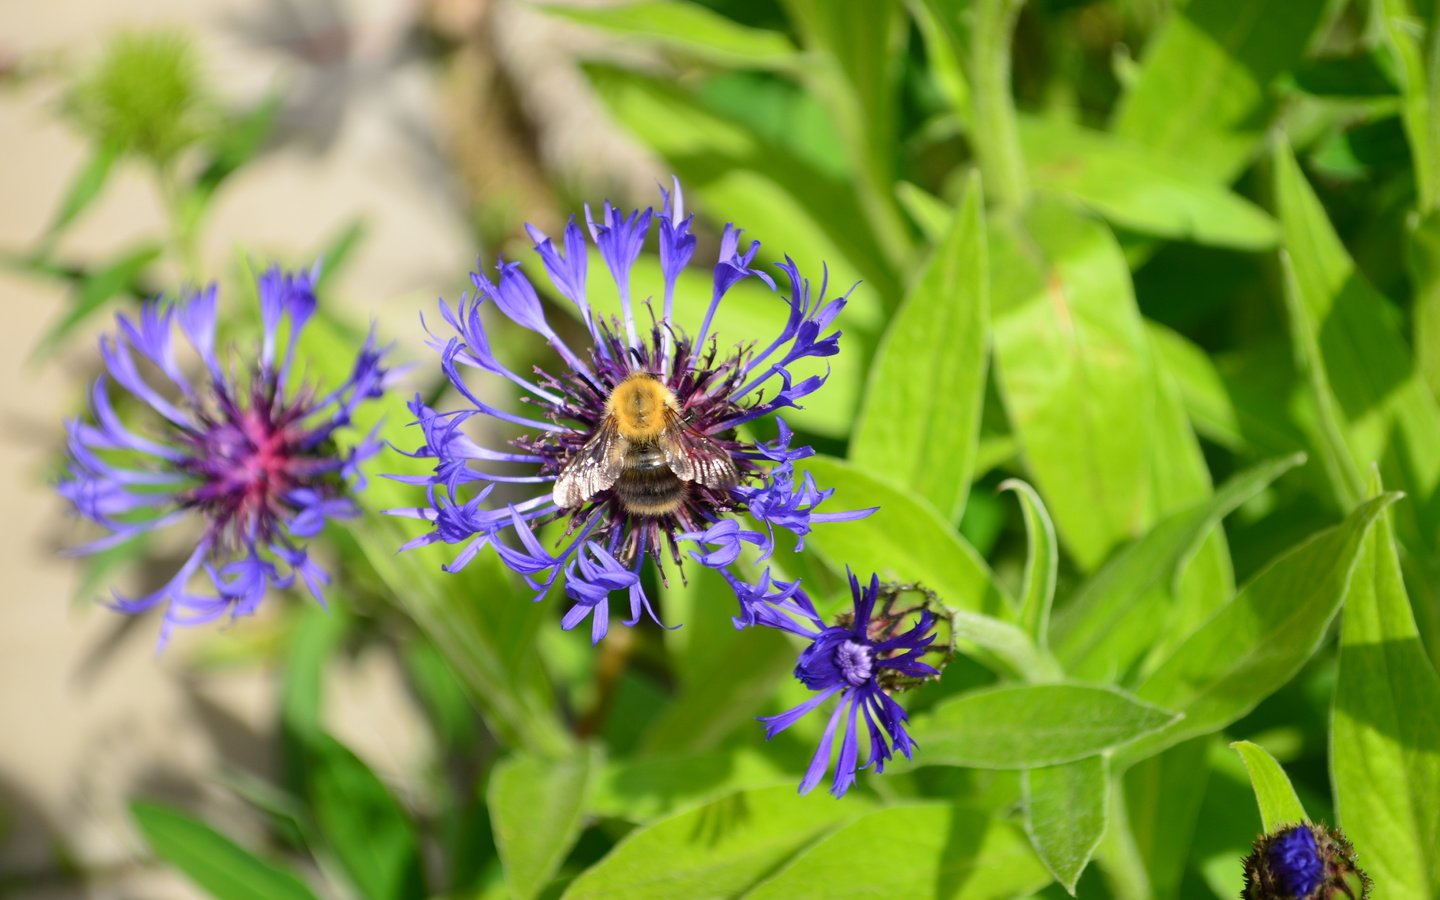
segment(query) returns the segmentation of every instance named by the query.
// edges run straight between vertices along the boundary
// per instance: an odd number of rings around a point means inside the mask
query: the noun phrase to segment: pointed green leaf
[[[668,813],[740,791],[795,783],[794,773],[757,747],[745,747],[738,749],[709,751],[701,753],[635,757],[610,761],[593,777],[586,809],[593,814],[644,823]]]
[[[591,768],[589,753],[582,753],[563,761],[530,756],[512,756],[498,764],[491,776],[487,799],[497,847],[506,875],[506,883],[513,896],[526,899],[537,896],[554,875],[580,833]]]
[[[675,0],[644,0],[637,2],[598,6],[581,6],[566,4],[538,4],[534,7],[550,15],[593,26],[638,43],[653,43],[687,55],[732,67],[791,68],[800,62],[797,49],[784,34],[740,24],[700,4]]]
[[[1053,525],[1039,495],[1026,483],[1017,479],[1009,479],[999,485],[999,490],[1013,490],[1020,500],[1028,540],[1027,553],[1021,592],[1019,622],[1040,648],[1048,647],[1049,623],[1057,576],[1058,550]]]
[[[1139,760],[1188,738],[1217,731],[1240,718],[1294,676],[1321,644],[1330,623],[1346,598],[1365,535],[1396,495],[1387,493],[1358,507],[1342,524],[1324,532],[1278,559],[1239,592],[1235,599],[1181,644],[1136,690],[1137,698],[1183,712],[1184,719],[1122,751],[1125,761]]]
[[[1021,778],[1025,799],[1025,829],[1038,855],[1058,881],[1074,896],[1076,883],[1102,840],[1107,824],[1107,805],[1109,800],[1108,769],[1106,757],[1098,755],[1065,764],[1027,770]]]
[[[916,717],[914,735],[923,752],[917,756],[916,764],[939,764],[998,769],[1031,768],[1061,764],[1093,755],[1157,731],[1175,722],[1175,714],[1139,700],[1118,689],[1080,684],[1011,685],[971,692],[942,701],[930,714]]]
[[[144,296],[145,290],[139,282],[148,267],[161,257],[162,249],[158,244],[145,243],[77,279],[75,295],[66,313],[43,337],[34,351],[37,356],[43,357],[54,351],[78,326],[95,314],[110,301],[120,295]]]
[[[1249,741],[1237,741],[1229,745],[1238,752],[1249,774],[1261,815],[1264,831],[1271,834],[1286,825],[1294,825],[1310,821],[1288,777],[1277,761],[1263,748]]]
[[[48,227],[43,240],[47,242],[52,240],[96,200],[107,182],[115,164],[123,154],[111,147],[103,145],[96,148],[87,164],[77,173],[71,182],[52,222]]]
[[[1316,369],[1315,386],[1321,402],[1331,402],[1324,395],[1332,392],[1339,420],[1336,426],[1350,450],[1356,474],[1379,460],[1387,483],[1417,498],[1429,498],[1440,483],[1440,455],[1432,452],[1440,443],[1440,406],[1419,377],[1406,341],[1392,317],[1379,313],[1390,304],[1361,273],[1340,241],[1289,149],[1280,143],[1274,155],[1276,201],[1294,278],[1287,295],[1302,320],[1291,322],[1302,356]],[[1401,540],[1435,533],[1434,515],[1418,502],[1396,510]],[[1350,475],[1352,493],[1363,493],[1363,478],[1357,474]]]
[[[1055,202],[1039,202],[1020,225],[993,221],[990,241],[995,353],[999,392],[1033,482],[1045,500],[1063,546],[1083,570],[1093,569],[1118,545],[1143,534],[1158,513],[1176,511],[1208,497],[1211,485],[1201,452],[1177,399],[1161,381],[1135,299],[1127,265],[1113,234],[1104,225]],[[1222,546],[1216,562],[1226,565]]]
[[[1112,129],[1213,182],[1230,182],[1251,159],[1273,117],[1276,101],[1270,84],[1299,61],[1326,12],[1327,0],[1196,0],[1176,8],[1146,49],[1137,77],[1116,108]]]
[[[787,900],[798,897],[854,898],[939,897],[973,900],[1031,895],[1050,881],[1050,876],[1016,826],[963,807],[906,804],[873,812],[834,832],[797,856],[793,861],[746,896],[752,900]]]
[[[627,834],[607,856],[574,880],[565,894],[565,898],[613,898],[669,900],[678,897],[734,897],[743,893],[806,846],[837,827],[869,811],[872,805],[864,798],[853,794],[840,803],[826,794],[799,795],[791,785],[734,794],[661,820]]]
[[[315,894],[294,874],[258,858],[206,824],[168,808],[150,803],[136,802],[130,808],[146,840],[159,856],[182,871],[204,890],[220,900],[313,900]]]
[[[954,521],[963,510],[974,467],[987,366],[988,278],[982,196],[978,179],[972,177],[945,239],[937,246],[884,335],[872,366],[850,452],[853,462],[926,499],[944,516]]]
[[[310,752],[307,782],[310,809],[323,841],[334,853],[361,896],[379,898],[420,898],[426,896],[422,861],[416,828],[403,808],[376,775],[357,755],[331,736],[319,732],[309,739]]]
[[[1375,896],[1434,897],[1440,890],[1440,857],[1433,851],[1440,843],[1440,766],[1440,678],[1421,644],[1402,577],[1390,523],[1383,518],[1368,536],[1342,616],[1339,665],[1331,722],[1330,765],[1340,823],[1357,849],[1364,868],[1375,882]]]
[[[1057,612],[1054,621],[1054,649],[1068,673],[1090,677],[1111,677],[1122,672],[1163,634],[1170,610],[1141,610],[1138,604],[1154,596],[1153,591],[1173,579],[1185,559],[1194,552],[1203,538],[1222,518],[1267,487],[1274,480],[1304,460],[1300,455],[1263,463],[1233,477],[1206,502],[1163,520],[1143,537],[1120,550],[1099,572],[1082,584],[1072,599]]]
[[[1280,236],[1276,222],[1258,206],[1178,163],[1124,137],[1086,129],[1052,118],[1022,117],[1020,135],[1036,189],[1070,197],[1097,211],[1113,224],[1140,233],[1222,247],[1253,250],[1273,247]]]
[[[493,557],[483,554],[462,571],[441,576],[439,568],[449,558],[421,550],[396,553],[408,537],[393,518],[374,516],[364,525],[344,532],[358,544],[357,557],[373,568],[375,576],[445,655],[490,728],[510,746],[541,754],[567,755],[573,741],[558,719],[554,695],[544,668],[538,664],[534,635],[546,610],[542,603],[474,603],[476,596],[506,596],[510,592]],[[371,485],[383,485],[380,478]]]
[[[847,564],[856,572],[876,572],[885,580],[920,583],[937,592],[946,604],[957,609],[994,614],[1012,607],[1011,601],[1004,595],[980,556],[931,506],[842,461],[821,455],[802,461],[797,467],[812,473],[821,488],[836,490],[827,507],[839,510],[879,506],[879,511],[862,520],[819,526],[806,539],[806,545],[841,573]]]

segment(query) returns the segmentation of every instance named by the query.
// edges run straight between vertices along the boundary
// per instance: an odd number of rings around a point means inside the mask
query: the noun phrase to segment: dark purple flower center
[[[223,392],[217,399],[215,411],[197,415],[197,428],[186,436],[192,456],[180,466],[200,481],[184,496],[187,503],[204,511],[210,520],[210,536],[221,543],[239,548],[256,541],[269,541],[276,536],[279,521],[295,506],[286,499],[296,488],[310,488],[329,495],[335,491],[325,482],[341,465],[328,441],[321,441],[302,423],[311,408],[311,394],[303,391],[288,401],[280,397],[270,379],[257,378],[248,405],[241,405]]]
[[[1295,897],[1306,897],[1319,885],[1323,877],[1324,867],[1315,838],[1309,827],[1301,825],[1280,833],[1268,849],[1270,867],[1285,891]]]
[[[845,641],[836,648],[836,663],[844,677],[850,684],[858,687],[871,679],[873,668],[873,652],[868,646],[852,641]]]

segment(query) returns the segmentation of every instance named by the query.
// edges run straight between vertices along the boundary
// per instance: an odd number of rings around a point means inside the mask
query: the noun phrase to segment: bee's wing
[[[730,455],[716,442],[704,434],[677,421],[660,439],[659,443],[668,466],[675,475],[683,481],[690,481],[719,490],[727,490],[738,483],[738,473]]]
[[[555,503],[562,508],[576,507],[598,493],[611,487],[621,474],[628,443],[619,432],[612,417],[606,417],[595,434],[566,465],[557,478],[553,488],[552,496]]]

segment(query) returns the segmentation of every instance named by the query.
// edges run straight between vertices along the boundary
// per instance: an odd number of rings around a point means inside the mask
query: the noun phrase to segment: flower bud
[[[1369,897],[1371,880],[1357,865],[1353,848],[1340,831],[1326,826],[1306,823],[1283,828],[1257,839],[1252,852],[1245,860],[1245,900],[1330,900],[1343,897],[1358,900]]]

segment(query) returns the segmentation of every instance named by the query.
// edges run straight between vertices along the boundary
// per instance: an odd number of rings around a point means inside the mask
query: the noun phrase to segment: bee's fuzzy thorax
[[[628,440],[638,442],[652,441],[660,436],[667,427],[666,409],[678,415],[679,407],[673,392],[654,376],[644,372],[636,372],[628,376],[613,389],[604,404],[607,415],[614,416],[618,430]]]

